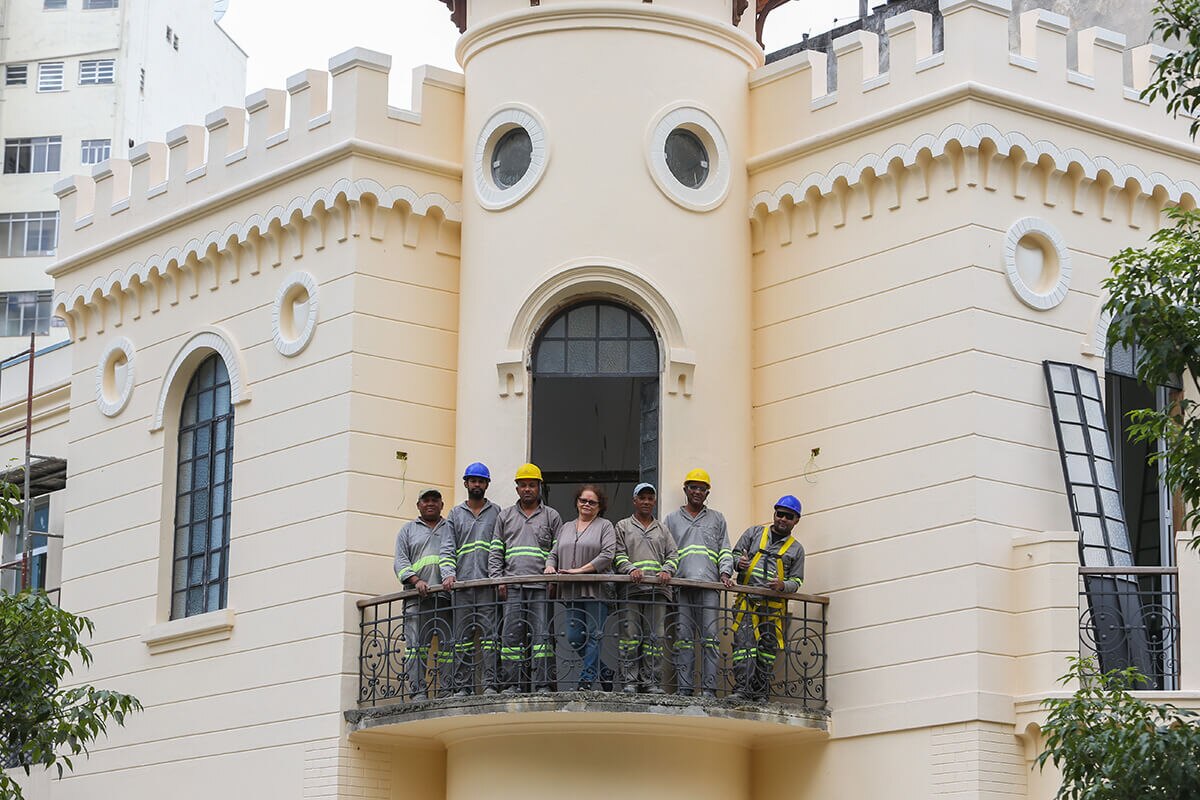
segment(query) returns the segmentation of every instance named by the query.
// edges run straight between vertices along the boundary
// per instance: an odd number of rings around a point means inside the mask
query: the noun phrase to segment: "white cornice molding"
[[[185,290],[195,297],[205,275],[212,289],[218,288],[223,274],[232,282],[240,279],[247,250],[256,261],[246,272],[251,276],[260,273],[264,259],[274,267],[282,263],[285,247],[298,259],[307,248],[323,249],[333,215],[341,225],[332,234],[337,241],[364,234],[379,239],[386,224],[380,214],[402,206],[415,216],[426,216],[435,210],[441,221],[461,224],[461,206],[437,192],[420,194],[406,185],[386,188],[376,181],[367,179],[343,179],[293,200],[217,230],[139,262],[56,294],[53,302],[54,314],[66,320],[73,339],[83,339],[91,329],[101,333],[111,318],[117,326],[124,321],[127,300],[134,306],[133,320],[141,315],[143,302],[158,302],[157,293],[145,289],[154,282],[169,284],[167,303],[176,304]],[[416,246],[416,226],[406,226],[405,243]],[[315,221],[316,232],[306,230],[308,221]],[[361,208],[364,197],[369,199],[368,209]],[[154,300],[145,300],[142,295],[152,295]],[[336,210],[344,205],[345,213]]]

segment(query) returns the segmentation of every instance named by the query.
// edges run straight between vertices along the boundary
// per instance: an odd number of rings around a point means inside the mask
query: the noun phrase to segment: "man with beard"
[[[492,537],[500,508],[485,498],[490,481],[490,472],[484,464],[476,462],[467,466],[463,474],[463,484],[467,491],[467,500],[453,508],[448,516],[452,531],[442,539],[440,563],[443,589],[452,590],[457,581],[487,580]],[[497,661],[499,650],[498,616],[494,589],[486,585],[455,590],[452,596],[454,655],[453,689],[456,696],[468,696],[471,692],[476,663],[480,664],[482,672],[479,684],[485,694],[495,694],[498,688]]]
[[[500,512],[494,529],[489,560],[489,577],[493,579],[544,574],[547,556],[553,548],[555,535],[562,525],[560,513],[541,502],[542,474],[536,465],[524,464],[517,471],[515,477],[518,502]],[[522,665],[528,665],[532,688],[540,692],[550,692],[553,651],[549,630],[550,609],[546,583],[538,582],[498,586],[497,593],[503,608],[500,660],[501,681],[506,694],[518,693],[524,684]]]

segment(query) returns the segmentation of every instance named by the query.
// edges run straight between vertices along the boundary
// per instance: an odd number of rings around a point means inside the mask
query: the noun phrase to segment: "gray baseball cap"
[[[644,490],[648,490],[656,495],[657,493],[653,484],[647,482],[643,482],[636,485],[633,491],[633,496],[636,497]]]

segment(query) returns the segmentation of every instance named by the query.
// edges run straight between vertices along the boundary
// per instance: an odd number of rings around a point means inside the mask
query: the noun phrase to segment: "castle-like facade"
[[[728,0],[453,0],[461,72],[417,70],[412,111],[387,106],[388,56],[357,49],[228,108],[58,186],[63,224],[53,301],[73,343],[43,357],[34,418],[45,449],[60,446],[69,464],[69,486],[50,501],[63,530],[61,604],[95,620],[94,663],[76,678],[136,694],[145,707],[60,780],[34,779],[30,798],[265,798],[536,797],[1051,798],[1056,777],[1033,770],[1041,710],[1070,656],[1097,646],[1094,587],[1081,486],[1106,488],[1103,453],[1087,449],[1093,484],[1079,482],[1068,401],[1101,408],[1085,378],[1107,370],[1102,283],[1113,253],[1145,242],[1169,204],[1195,205],[1200,154],[1181,121],[1139,98],[1162,51],[1039,9],[1012,18],[1009,0],[948,0],[889,16],[880,35],[863,29],[767,64],[756,37],[757,8]],[[597,475],[623,497],[640,478],[659,484],[662,514],[681,503],[684,473],[703,466],[733,535],[767,516],[779,495],[798,494],[806,510],[794,533],[808,551],[804,592],[826,599],[821,708],[811,712],[680,704],[613,705],[570,696],[359,712],[364,650],[358,602],[396,590],[392,541],[423,485],[463,500],[462,467],[480,459],[492,468],[491,499],[507,506],[517,465],[537,460],[556,505],[570,482]],[[1171,512],[1149,481],[1153,523],[1129,524],[1123,551],[1108,517],[1101,544],[1160,576],[1144,587],[1163,610],[1141,646],[1160,695],[1193,706],[1200,690],[1200,634],[1178,608],[1200,609],[1200,566],[1175,556]],[[1079,382],[1047,391],[1057,363]],[[5,414],[19,413],[5,372]],[[1118,474],[1128,518],[1135,494]]]

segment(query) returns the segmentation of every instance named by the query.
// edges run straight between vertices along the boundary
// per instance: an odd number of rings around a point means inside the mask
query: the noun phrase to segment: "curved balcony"
[[[827,597],[673,579],[668,585],[671,596],[643,591],[658,582],[635,585],[628,576],[553,575],[458,583],[451,592],[434,586],[424,598],[412,589],[360,601],[359,707],[345,713],[354,731],[439,736],[462,726],[510,725],[518,713],[522,724],[563,719],[560,712],[575,712],[572,721],[627,719],[639,725],[705,724],[738,737],[769,732],[820,733],[826,731],[825,644]]]

